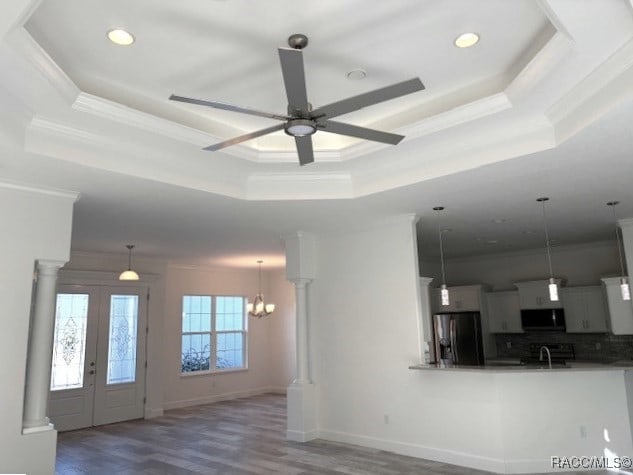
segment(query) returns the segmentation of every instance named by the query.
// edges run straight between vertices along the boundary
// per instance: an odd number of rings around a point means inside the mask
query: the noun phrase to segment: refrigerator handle
[[[455,364],[459,364],[459,360],[457,348],[457,327],[455,319],[451,319],[449,325],[450,338],[452,357],[453,355],[453,361]]]

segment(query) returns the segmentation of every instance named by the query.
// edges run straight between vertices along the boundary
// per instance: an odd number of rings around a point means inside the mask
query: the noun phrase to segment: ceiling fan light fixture
[[[473,46],[478,43],[480,38],[478,34],[473,32],[467,32],[458,36],[454,41],[454,45],[459,48],[468,48]]]
[[[307,136],[311,135],[315,133],[317,129],[316,124],[313,120],[305,119],[292,119],[287,122],[284,128],[286,134],[296,137],[300,137]]]
[[[112,29],[108,31],[107,35],[109,40],[113,43],[120,46],[128,46],[134,43],[135,39],[133,35],[124,29],[116,28],[117,29]]]

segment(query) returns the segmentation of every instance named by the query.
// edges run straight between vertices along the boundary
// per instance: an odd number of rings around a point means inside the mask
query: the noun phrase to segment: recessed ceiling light
[[[111,42],[117,45],[124,46],[128,46],[132,44],[135,40],[134,36],[130,33],[122,29],[113,29],[108,31],[107,35]]]
[[[462,34],[455,39],[454,43],[456,47],[463,48],[467,48],[475,45],[479,40],[479,35],[473,32],[468,32]]]
[[[508,220],[505,218],[499,218],[495,219],[492,219],[491,222],[496,224],[500,224],[505,222]]]
[[[350,71],[349,71],[346,76],[349,80],[360,80],[365,78],[367,74],[366,70],[360,69],[355,69]]]

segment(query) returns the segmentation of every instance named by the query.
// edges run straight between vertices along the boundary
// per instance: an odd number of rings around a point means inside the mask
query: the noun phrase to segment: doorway
[[[148,289],[143,287],[87,285],[59,285],[57,293],[49,410],[49,417],[57,430],[65,431],[144,417],[146,357],[145,352],[147,325],[147,303]]]

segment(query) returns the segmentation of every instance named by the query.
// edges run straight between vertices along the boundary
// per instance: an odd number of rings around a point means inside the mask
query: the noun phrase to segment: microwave
[[[528,331],[565,331],[566,327],[565,322],[564,309],[560,308],[554,309],[529,309],[521,310],[521,321],[523,330]]]

